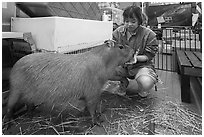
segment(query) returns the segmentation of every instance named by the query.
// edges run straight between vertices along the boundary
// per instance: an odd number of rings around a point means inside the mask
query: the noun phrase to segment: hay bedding
[[[76,118],[72,117],[65,120],[57,124],[53,124],[53,117],[44,117],[37,113],[30,119],[28,112],[16,119],[13,123],[12,127],[7,130],[3,128],[3,134],[16,134],[20,135],[22,134],[26,135],[35,134],[46,134],[53,135],[58,134],[62,135],[67,134],[67,135],[74,134],[95,134],[118,135],[131,135],[135,134],[140,135],[152,134],[175,135],[202,135],[202,117],[198,115],[192,111],[177,103],[170,101],[166,101],[163,99],[155,97],[150,97],[143,99],[136,95],[135,96],[123,97],[105,92],[102,96],[102,99],[99,107],[99,111],[103,112],[101,117],[104,121],[101,127],[96,126],[92,127],[90,125],[91,118],[88,116]],[[3,123],[3,127],[7,124],[8,123]],[[151,130],[149,129],[154,128]]]

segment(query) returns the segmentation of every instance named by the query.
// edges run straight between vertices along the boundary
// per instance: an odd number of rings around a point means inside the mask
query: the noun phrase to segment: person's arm
[[[153,34],[155,33],[150,33],[150,34],[147,39],[147,45],[145,46],[144,53],[143,55],[137,55],[137,52],[134,57],[135,58],[135,62],[133,62],[133,61],[128,64],[133,64],[137,62],[145,62],[153,59],[158,49],[158,43],[156,37],[157,36]]]
[[[128,64],[134,64],[138,62],[145,62],[153,59],[155,55],[158,50],[158,42],[156,38],[156,34],[153,32],[152,32],[147,36],[146,41],[146,45],[144,51],[145,52],[141,55],[138,55],[137,51],[134,56],[135,59],[130,61],[131,62],[125,63]]]
[[[134,57],[134,59],[133,59],[129,62],[125,64],[134,64],[138,62],[144,62],[148,61],[148,57],[145,55],[139,55],[135,54]]]
[[[118,42],[120,42],[118,29],[117,29],[113,31],[112,35],[112,39]]]
[[[143,61],[147,60],[146,61],[152,60],[155,56],[158,50],[158,42],[156,36],[156,35],[153,31],[151,32],[150,32],[146,40],[146,46],[145,46],[143,55],[140,55],[142,56],[137,58],[142,61]]]

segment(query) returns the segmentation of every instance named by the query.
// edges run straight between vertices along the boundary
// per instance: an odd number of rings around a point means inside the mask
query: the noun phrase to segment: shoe
[[[149,91],[142,91],[138,92],[139,96],[141,96],[143,98],[147,97],[150,93]]]

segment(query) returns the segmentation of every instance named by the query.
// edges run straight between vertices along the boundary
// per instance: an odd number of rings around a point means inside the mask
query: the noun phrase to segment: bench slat
[[[193,53],[194,52],[189,51],[185,51],[185,52],[187,56],[190,60],[189,60],[193,65],[193,67],[196,67],[201,68],[202,67],[202,63],[201,62]]]
[[[201,77],[202,75],[202,68],[193,67],[195,68],[191,67],[184,67],[183,73],[182,74],[190,76]]]
[[[202,62],[202,53],[200,52],[194,52],[194,53]]]
[[[186,56],[183,51],[177,50],[178,60],[179,58],[180,65],[184,66],[188,66],[191,67],[192,66],[188,59],[187,60]]]
[[[176,53],[177,53],[177,57],[178,63],[177,63],[179,68],[178,72],[179,72],[181,80],[181,96],[182,102],[185,102],[189,103],[191,102],[190,87],[191,86],[190,82],[190,78],[199,77],[201,77],[198,79],[199,83],[202,83],[202,78],[201,80],[202,74],[202,53],[200,53],[189,51],[185,51],[177,50]]]

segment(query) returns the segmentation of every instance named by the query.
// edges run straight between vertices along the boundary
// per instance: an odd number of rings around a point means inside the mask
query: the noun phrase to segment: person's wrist
[[[148,56],[145,55],[145,56],[146,59],[144,60],[148,61]]]
[[[144,62],[148,61],[148,57],[145,55],[140,55],[136,57],[138,62]]]

